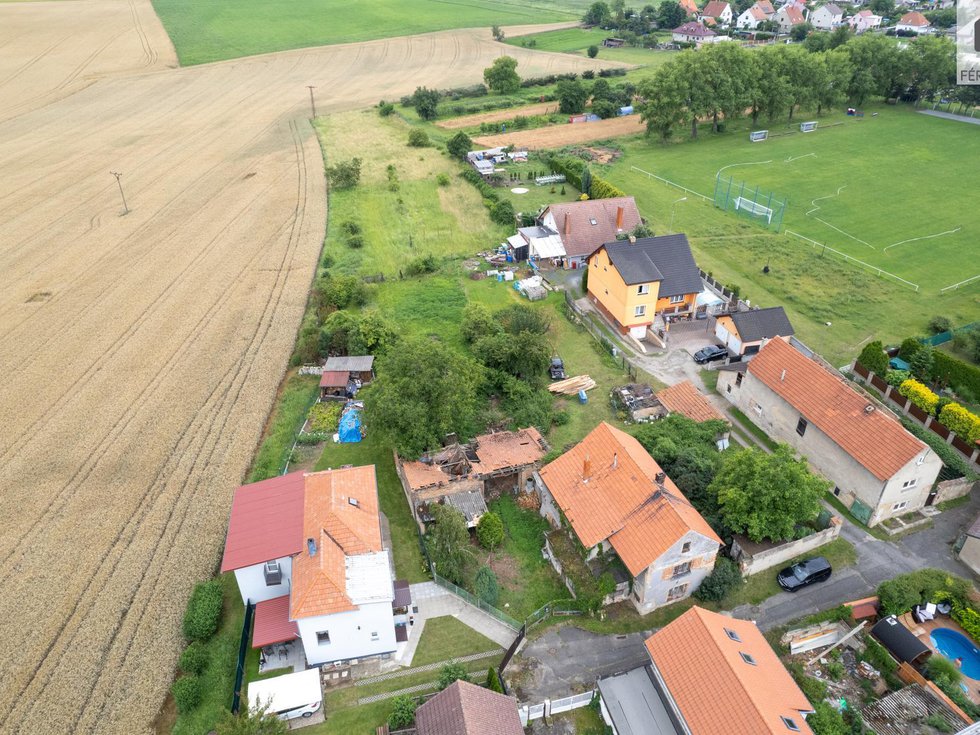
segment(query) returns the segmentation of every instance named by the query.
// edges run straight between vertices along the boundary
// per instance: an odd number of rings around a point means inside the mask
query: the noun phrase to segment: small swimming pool
[[[956,630],[944,628],[938,628],[931,631],[930,638],[934,646],[943,656],[952,661],[960,658],[962,662],[960,669],[964,676],[976,680],[980,680],[980,649],[968,638]]]

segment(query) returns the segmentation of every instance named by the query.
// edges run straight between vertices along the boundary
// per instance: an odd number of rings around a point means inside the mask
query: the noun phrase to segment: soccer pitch
[[[822,117],[815,132],[799,133],[799,123],[814,118],[800,117],[793,124],[760,122],[757,127],[771,130],[768,141],[751,143],[746,130],[720,136],[702,132],[699,142],[668,146],[647,142],[630,144],[620,165],[633,165],[712,197],[717,174],[744,181],[746,191],[767,190],[789,200],[781,230],[805,249],[826,246],[919,286],[920,292],[933,293],[980,273],[980,209],[973,200],[980,183],[980,127],[926,116],[905,107],[883,106],[868,110],[862,119],[838,114]]]

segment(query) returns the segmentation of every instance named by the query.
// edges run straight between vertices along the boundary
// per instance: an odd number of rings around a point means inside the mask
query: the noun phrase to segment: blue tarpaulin
[[[346,411],[340,419],[338,433],[340,443],[353,443],[360,442],[362,438],[361,433],[361,420],[357,409],[351,408]]]
[[[889,366],[891,369],[908,371],[910,367],[909,363],[897,357],[894,357],[889,360]]]

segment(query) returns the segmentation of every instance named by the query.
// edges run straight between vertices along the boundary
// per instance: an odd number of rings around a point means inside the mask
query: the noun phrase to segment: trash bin
[[[588,397],[586,391],[583,389],[578,391],[578,397],[580,404],[586,404],[588,401]]]

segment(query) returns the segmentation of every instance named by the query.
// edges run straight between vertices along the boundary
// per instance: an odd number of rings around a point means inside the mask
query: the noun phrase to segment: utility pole
[[[122,173],[111,171],[110,173],[115,177],[117,182],[124,207],[124,211],[123,215],[129,214],[129,212],[124,193],[121,184],[121,179]]]
[[[669,230],[672,235],[673,229],[674,216],[676,204],[687,200],[686,195],[676,200],[672,205],[671,210],[671,214]]]
[[[315,120],[317,116],[314,97],[313,91],[315,88],[315,86],[307,85],[308,90],[309,88],[311,106],[312,112],[312,118]]]

